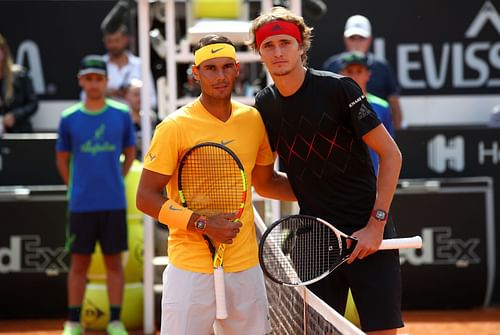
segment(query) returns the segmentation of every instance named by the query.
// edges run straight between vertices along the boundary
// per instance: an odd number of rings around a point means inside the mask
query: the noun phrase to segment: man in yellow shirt
[[[232,222],[232,214],[222,214],[208,217],[202,228],[195,224],[201,216],[181,206],[177,186],[179,160],[188,149],[202,142],[214,142],[224,144],[235,153],[242,162],[248,183],[262,196],[284,200],[296,200],[285,175],[273,170],[273,156],[262,119],[256,109],[231,100],[231,93],[238,75],[240,65],[236,58],[236,51],[231,41],[223,36],[209,35],[200,40],[195,49],[195,60],[192,71],[202,90],[200,97],[170,115],[157,127],[150,147],[145,156],[143,170],[137,194],[137,207],[147,214],[156,218],[170,229],[168,252],[170,264],[164,273],[161,334],[210,334],[213,325],[217,334],[265,334],[270,332],[268,309],[263,276],[258,263],[258,252],[250,189],[240,221]],[[215,320],[215,298],[213,276],[212,257],[203,234],[217,243],[226,243],[224,262],[228,319]],[[168,198],[161,194],[166,186]]]

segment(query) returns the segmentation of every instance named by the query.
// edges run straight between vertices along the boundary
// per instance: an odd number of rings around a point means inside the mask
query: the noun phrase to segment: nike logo
[[[211,49],[211,53],[213,54],[218,52],[219,51],[223,49],[223,47],[216,49]]]
[[[169,208],[169,209],[174,211],[178,211],[182,210],[182,208],[178,208],[173,206],[174,205],[170,205]]]
[[[233,142],[235,140],[233,139],[234,140],[229,140],[227,141],[221,140],[220,144],[225,146]]]
[[[149,154],[150,161],[153,161],[156,157],[157,156],[150,153]]]

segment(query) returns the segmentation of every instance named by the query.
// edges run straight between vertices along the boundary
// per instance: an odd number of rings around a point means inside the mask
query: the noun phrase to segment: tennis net
[[[266,287],[269,304],[272,330],[271,334],[276,335],[293,335],[297,334],[318,335],[362,335],[364,333],[320,299],[305,287],[289,287],[277,284],[266,277]],[[266,226],[257,210],[254,207],[255,221],[257,229],[257,234],[259,238],[264,233]]]

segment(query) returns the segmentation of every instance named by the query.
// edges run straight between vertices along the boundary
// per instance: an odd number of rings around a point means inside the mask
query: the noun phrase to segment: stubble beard
[[[289,75],[292,71],[291,69],[281,69],[279,70],[275,70],[271,72],[272,76],[281,77],[281,76],[285,76]]]
[[[285,68],[277,68],[273,69],[270,71],[271,75],[277,77],[281,77],[289,75],[293,72],[296,68],[297,67],[301,66],[301,63],[294,66],[293,65]]]

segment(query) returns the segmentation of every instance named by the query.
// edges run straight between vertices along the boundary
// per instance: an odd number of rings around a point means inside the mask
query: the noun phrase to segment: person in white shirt
[[[121,25],[112,29],[110,26],[103,30],[103,42],[107,51],[103,58],[107,65],[108,77],[107,95],[112,98],[124,101],[127,88],[133,79],[141,80],[141,62],[140,58],[134,55],[128,50],[129,38],[127,33],[127,29],[125,25]],[[156,110],[157,103],[155,86],[151,75],[150,95],[151,107]]]

